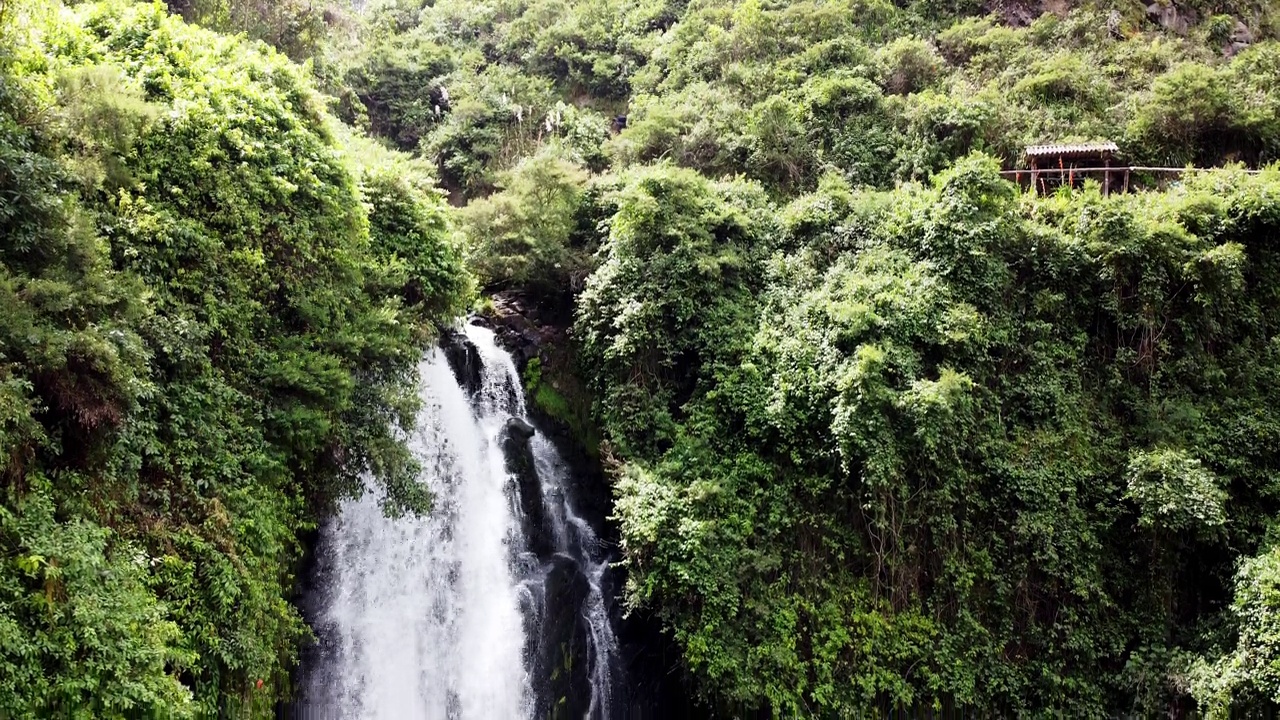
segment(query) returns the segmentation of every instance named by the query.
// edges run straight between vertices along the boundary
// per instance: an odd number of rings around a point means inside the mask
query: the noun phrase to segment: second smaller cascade
[[[524,544],[518,563],[519,593],[526,625],[525,662],[534,685],[537,718],[577,718],[601,720],[620,717],[622,676],[620,655],[604,591],[610,556],[594,529],[576,510],[573,500],[573,472],[553,442],[535,428],[521,401],[516,400],[516,413],[508,420],[501,435],[502,451],[515,487],[511,487]],[[447,354],[463,387],[475,364],[483,365],[486,372],[504,372],[514,394],[520,395],[519,379],[509,355],[494,346],[492,332],[469,324]]]

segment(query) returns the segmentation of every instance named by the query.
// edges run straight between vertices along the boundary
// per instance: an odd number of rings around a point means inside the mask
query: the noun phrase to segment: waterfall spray
[[[410,443],[435,500],[435,509],[426,517],[385,518],[375,491],[342,505],[339,514],[322,529],[318,555],[319,596],[314,621],[322,649],[304,670],[303,717],[452,720],[517,720],[574,714],[592,720],[612,718],[620,672],[617,645],[602,589],[608,558],[592,527],[574,512],[566,490],[572,476],[553,444],[535,432],[528,422],[515,364],[486,328],[467,326],[452,360],[441,349],[430,352],[419,368],[422,405]],[[562,678],[575,675],[586,678],[578,698]]]

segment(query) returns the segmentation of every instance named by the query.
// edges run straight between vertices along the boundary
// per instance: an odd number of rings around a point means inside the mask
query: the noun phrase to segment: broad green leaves
[[[1127,472],[1128,489],[1125,497],[1136,502],[1140,508],[1139,523],[1142,527],[1176,532],[1187,530],[1211,530],[1225,523],[1224,503],[1228,495],[1220,486],[1220,481],[1197,460],[1187,456],[1185,452],[1172,449],[1161,449],[1152,451],[1135,453],[1128,463]]]
[[[543,296],[551,296],[580,287],[590,270],[590,248],[577,245],[575,235],[583,209],[587,173],[575,163],[565,158],[558,148],[547,146],[537,153],[520,161],[514,168],[500,175],[497,181],[500,190],[491,196],[473,201],[461,211],[461,224],[470,241],[470,262],[480,280],[490,289],[516,288]]]

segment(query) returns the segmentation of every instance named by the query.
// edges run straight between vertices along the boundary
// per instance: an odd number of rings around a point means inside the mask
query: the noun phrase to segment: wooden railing
[[[1047,193],[1050,189],[1044,181],[1051,181],[1056,188],[1064,184],[1074,185],[1076,174],[1100,174],[1103,178],[1103,193],[1109,195],[1114,188],[1126,194],[1130,187],[1131,173],[1178,175],[1189,173],[1217,171],[1228,169],[1219,167],[1204,168],[1192,167],[1115,166],[1114,166],[1080,168],[1062,167],[1031,168],[1000,171],[1001,176],[1014,179],[1021,186],[1024,176],[1034,189],[1038,181],[1040,185],[1038,191]],[[1243,169],[1244,173],[1253,174],[1262,172],[1261,170]],[[1113,181],[1120,182],[1120,187],[1113,187]]]
[[[1204,168],[1194,167],[1163,167],[1141,166],[1114,166],[1110,167],[1064,168],[1049,167],[1036,169],[1020,169],[1001,171],[1002,176],[1032,175],[1065,176],[1074,173],[1088,173],[1092,172],[1101,173],[1110,172],[1114,173],[1127,171],[1142,172],[1158,172],[1179,174],[1189,172],[1203,172],[1225,170],[1229,168],[1215,167]],[[1255,174],[1263,172],[1262,170],[1250,169],[1243,169],[1244,173]]]

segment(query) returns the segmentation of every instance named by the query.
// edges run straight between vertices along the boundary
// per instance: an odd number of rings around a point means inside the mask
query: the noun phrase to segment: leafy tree
[[[1239,638],[1235,647],[1212,663],[1198,657],[1193,663],[1188,674],[1191,692],[1212,717],[1229,717],[1233,708],[1264,708],[1278,703],[1277,690],[1280,686],[1280,564],[1276,549],[1272,548],[1243,561],[1236,577],[1236,592],[1232,609],[1240,624]]]
[[[0,77],[0,359],[0,477],[0,714],[9,717],[263,717],[285,693],[305,627],[290,598],[300,539],[345,494],[361,491],[367,476],[388,485],[389,510],[422,509],[427,502],[399,433],[412,415],[416,362],[434,327],[467,304],[469,289],[439,198],[392,172],[387,150],[356,162],[343,159],[321,101],[299,68],[269,49],[188,26],[160,6],[113,1],[66,9],[36,4],[23,9],[28,34],[6,35]]]
[[[756,187],[716,187],[695,173],[668,166],[654,166],[626,178],[612,201],[616,206],[609,237],[601,248],[601,266],[591,275],[579,303],[578,329],[583,345],[583,362],[593,367],[597,405],[622,452],[648,458],[672,442],[684,406],[716,371],[719,359],[736,351],[735,332],[745,320],[754,277],[749,257],[762,229],[753,225],[751,216],[767,208]],[[754,202],[743,209],[736,202]]]
[[[1180,66],[1156,79],[1151,90],[1151,100],[1141,107],[1130,124],[1129,133],[1138,142],[1160,153],[1171,162],[1190,162],[1202,158],[1196,149],[1208,142],[1231,142],[1226,136],[1233,126],[1235,111],[1231,92],[1217,71],[1199,64],[1189,63]]]
[[[888,92],[895,94],[907,94],[920,91],[934,82],[940,73],[942,61],[936,50],[928,43],[919,39],[906,37],[897,39],[880,49],[877,59],[881,67],[882,84]]]
[[[578,214],[584,201],[585,171],[549,147],[523,160],[499,179],[500,191],[486,198],[473,201],[461,212],[462,226],[469,237],[472,250],[471,263],[478,277],[490,288],[516,287],[547,295],[580,287],[590,269],[590,247],[575,246]]]

